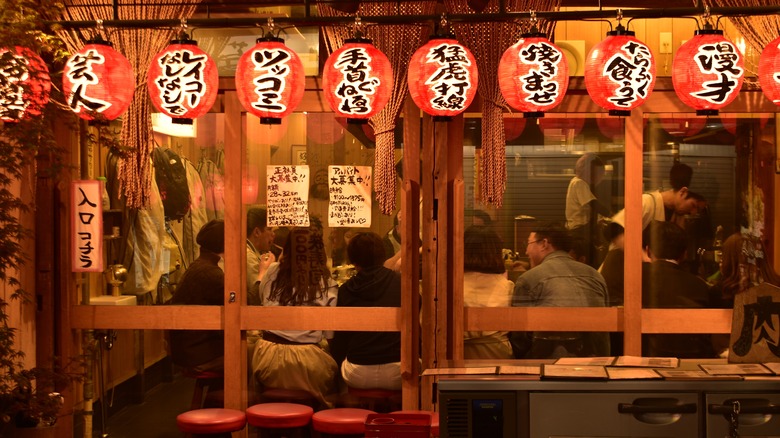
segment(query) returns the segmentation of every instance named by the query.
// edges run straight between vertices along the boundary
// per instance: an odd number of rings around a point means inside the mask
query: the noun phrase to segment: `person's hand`
[[[270,265],[276,261],[275,255],[271,252],[267,252],[259,255],[259,268],[257,281],[261,280],[264,274]]]

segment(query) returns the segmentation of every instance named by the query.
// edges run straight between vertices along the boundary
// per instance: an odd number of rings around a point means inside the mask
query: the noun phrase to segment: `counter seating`
[[[214,408],[191,410],[178,415],[176,419],[179,430],[189,435],[198,436],[229,437],[230,433],[242,430],[245,426],[246,422],[246,416],[243,411],[232,409]]]
[[[365,432],[365,423],[369,414],[376,413],[370,410],[353,408],[336,408],[332,409],[328,409],[317,412],[312,416],[312,423],[313,437],[323,437],[336,436],[340,437],[351,436],[357,436],[362,437]]]
[[[247,423],[258,428],[261,437],[268,436],[282,436],[286,438],[292,438],[296,437],[301,438],[306,437],[308,430],[304,429],[310,424],[311,418],[314,412],[312,407],[304,405],[292,403],[261,403],[249,407],[246,411]]]

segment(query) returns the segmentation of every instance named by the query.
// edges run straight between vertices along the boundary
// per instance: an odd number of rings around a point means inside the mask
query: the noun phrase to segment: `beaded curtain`
[[[736,16],[728,18],[745,39],[746,43],[753,48],[755,52],[760,54],[764,47],[780,35],[780,19],[776,13],[769,15]],[[706,0],[704,3],[711,7],[747,7],[770,6],[780,5],[780,0]],[[757,74],[757,71],[750,73]]]
[[[456,38],[471,50],[475,57],[480,74],[479,79],[478,92],[482,102],[481,160],[479,166],[479,196],[482,204],[491,204],[497,208],[502,206],[507,176],[503,112],[507,105],[500,91],[498,80],[498,66],[504,51],[518,40],[521,33],[530,31],[531,22],[518,23],[505,22],[453,23]],[[509,12],[545,11],[558,10],[561,0],[531,0],[527,1],[513,0],[490,0],[480,12],[489,13],[500,13],[500,4]],[[472,12],[471,5],[476,2],[464,0],[444,0],[447,12],[455,14],[466,14]],[[536,24],[539,31],[551,37],[555,26],[554,22],[538,20]]]
[[[375,132],[376,140],[374,171],[374,188],[381,212],[386,215],[392,214],[396,208],[396,175],[394,151],[395,145],[395,127],[408,92],[407,79],[407,72],[409,61],[414,52],[422,45],[429,32],[426,26],[413,24],[407,25],[389,25],[373,26],[368,23],[361,29],[367,37],[373,40],[373,44],[388,57],[393,68],[394,81],[392,94],[388,103],[383,110],[371,118],[369,122]],[[427,15],[435,13],[436,2],[430,1],[421,2],[361,2],[357,12],[358,16],[380,16]],[[323,31],[328,52],[332,53],[344,44],[344,40],[354,37],[354,26],[324,26]],[[319,13],[323,16],[348,16],[353,15],[332,8],[326,3],[318,4]]]
[[[148,97],[147,80],[147,72],[155,54],[164,48],[180,29],[178,28],[108,29],[102,36],[113,43],[115,48],[129,60],[133,68],[135,79],[135,92],[129,109],[122,117],[120,140],[125,149],[117,164],[119,192],[125,196],[127,207],[139,209],[149,206],[151,190],[151,152],[154,146],[153,141],[151,118],[152,106]],[[104,20],[183,19],[192,16],[199,1],[182,2],[178,0],[157,0],[153,2],[140,2],[136,0],[115,0],[117,14],[115,18],[113,5],[105,0],[66,0],[64,8],[59,20]],[[80,31],[59,30],[57,34],[63,39],[69,50],[74,52],[80,50],[85,41],[96,35],[85,35]]]

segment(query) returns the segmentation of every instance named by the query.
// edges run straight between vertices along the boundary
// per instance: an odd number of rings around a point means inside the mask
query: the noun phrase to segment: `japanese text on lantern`
[[[174,115],[184,115],[190,109],[197,107],[205,93],[205,86],[204,71],[206,66],[207,54],[196,55],[190,50],[183,49],[168,52],[159,58],[158,62],[161,68],[161,75],[155,78],[163,108]]]
[[[333,66],[342,73],[343,78],[336,87],[335,94],[340,98],[341,102],[339,109],[343,114],[366,114],[372,111],[371,102],[368,96],[375,94],[377,88],[381,85],[379,77],[371,76],[371,65],[372,59],[364,48],[358,47],[346,50],[340,54]]]
[[[520,62],[526,65],[534,66],[537,68],[530,68],[527,74],[520,77],[521,88],[527,95],[524,100],[539,105],[552,104],[559,95],[560,91],[556,78],[558,74],[559,64],[562,58],[562,53],[549,43],[543,42],[531,43],[518,53]]]
[[[653,75],[651,71],[652,55],[648,47],[635,41],[628,41],[605,63],[604,75],[618,85],[615,94],[607,99],[618,107],[631,108],[634,103],[641,99],[646,99],[651,91],[649,86],[653,81]]]
[[[287,77],[291,71],[289,64],[291,57],[290,53],[285,50],[277,48],[269,49],[264,48],[253,53],[252,60],[256,71],[261,72],[252,80],[255,86],[254,91],[257,97],[256,101],[252,102],[252,107],[258,110],[265,111],[282,113],[287,110],[282,94],[287,86]]]
[[[371,167],[365,166],[328,166],[329,196],[328,223],[329,227],[371,227],[371,182],[372,178]]]
[[[437,69],[426,81],[426,85],[430,85],[436,94],[431,101],[432,107],[437,110],[445,110],[449,111],[466,109],[464,107],[468,90],[472,87],[470,75],[467,67],[472,64],[461,45],[444,43],[433,48],[429,51],[426,58],[428,62],[433,62],[439,65]]]
[[[71,240],[72,244],[71,253],[72,272],[102,272],[103,268],[103,240],[102,203],[101,198],[102,182],[94,180],[72,181],[71,188],[71,209],[72,213],[71,228]]]
[[[309,182],[309,165],[301,166],[267,166],[267,198],[268,226],[290,226],[294,227],[309,226],[308,202]]]
[[[105,64],[105,57],[96,50],[91,49],[82,54],[76,54],[68,60],[65,70],[68,78],[71,82],[72,86],[69,104],[71,109],[78,111],[79,107],[83,107],[90,111],[101,112],[110,107],[112,103],[88,96],[86,91],[89,86],[99,84],[99,79],[93,69],[93,65],[98,64]]]
[[[23,114],[29,104],[24,98],[24,91],[23,82],[29,78],[29,66],[26,57],[15,55],[10,51],[6,51],[2,55],[4,59],[0,71],[2,78],[0,81],[0,117],[14,119],[18,119],[20,114]]]
[[[714,80],[702,82],[703,90],[689,93],[693,96],[716,104],[726,102],[731,94],[738,91],[739,78],[743,75],[743,69],[737,65],[740,56],[733,44],[726,41],[722,41],[712,44],[704,44],[699,47],[694,59],[701,72],[705,74],[714,74],[718,77]]]

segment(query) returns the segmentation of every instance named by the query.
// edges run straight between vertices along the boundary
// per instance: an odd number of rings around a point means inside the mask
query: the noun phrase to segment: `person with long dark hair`
[[[326,350],[325,339],[333,338],[332,332],[317,330],[265,330],[256,344],[252,360],[253,371],[257,383],[263,388],[278,388],[304,390],[312,394],[323,407],[333,407],[327,396],[336,392],[335,380],[337,369],[336,362]],[[312,217],[311,226],[293,228],[288,236],[280,260],[267,266],[261,266],[261,270],[265,269],[258,289],[262,306],[335,306],[337,299],[337,287],[328,270],[321,223]]]

